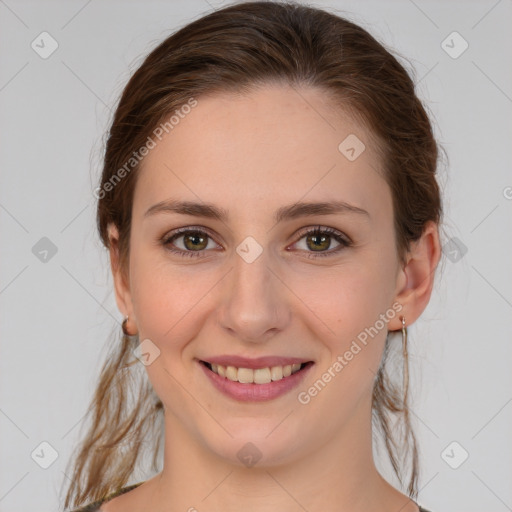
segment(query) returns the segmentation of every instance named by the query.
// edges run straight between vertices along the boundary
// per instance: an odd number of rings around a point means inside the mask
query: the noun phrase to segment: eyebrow
[[[291,220],[305,216],[326,215],[341,213],[355,213],[370,216],[366,210],[342,201],[330,201],[328,202],[299,202],[279,208],[274,215],[274,222],[277,223],[287,220]],[[209,203],[200,203],[189,201],[181,201],[169,199],[158,203],[150,207],[144,214],[145,218],[161,213],[174,213],[215,219],[223,222],[227,222],[229,216],[228,211],[213,204]]]

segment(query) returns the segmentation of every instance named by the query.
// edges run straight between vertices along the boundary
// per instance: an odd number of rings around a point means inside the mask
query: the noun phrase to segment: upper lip
[[[250,358],[233,355],[222,355],[220,356],[214,356],[203,359],[202,361],[209,363],[218,364],[224,366],[233,366],[239,368],[255,369],[276,366],[281,366],[290,365],[298,363],[302,364],[311,361],[310,359],[296,357],[276,356],[266,356],[255,358]]]

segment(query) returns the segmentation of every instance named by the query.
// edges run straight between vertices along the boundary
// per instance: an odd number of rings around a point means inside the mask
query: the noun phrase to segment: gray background
[[[224,3],[208,0],[151,2],[133,1],[0,1],[0,170],[0,243],[1,387],[0,428],[0,512],[53,511],[60,507],[69,457],[78,440],[80,427],[110,337],[122,318],[115,305],[106,254],[95,235],[95,203],[92,193],[99,173],[103,136],[119,93],[140,60],[171,31]],[[400,0],[359,2],[341,1],[310,2],[334,9],[366,27],[375,36],[409,60],[417,75],[419,95],[429,104],[439,139],[450,159],[439,171],[445,197],[444,256],[431,304],[410,333],[415,396],[413,415],[422,451],[422,476],[419,503],[434,511],[497,512],[512,510],[512,371],[511,211],[512,207],[511,141],[512,123],[512,6],[510,0],[433,2]],[[46,30],[59,45],[55,52],[44,60],[30,45]],[[470,46],[460,56],[464,41],[451,33],[456,30]],[[46,470],[39,466],[51,463],[54,449],[59,456]]]

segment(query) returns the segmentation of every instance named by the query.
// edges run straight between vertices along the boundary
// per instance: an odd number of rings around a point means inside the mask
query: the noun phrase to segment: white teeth
[[[227,378],[232,381],[237,381],[238,379],[238,369],[232,366],[228,366],[226,369],[226,378]]]
[[[211,366],[212,371],[223,377],[235,382],[246,383],[265,384],[285,378],[298,371],[301,367],[301,363],[295,363],[291,365],[277,366],[256,369],[242,368],[237,368],[233,366],[224,366],[212,363]]]
[[[281,380],[283,377],[283,368],[280,366],[275,366],[271,368],[271,375],[272,381],[274,381]]]
[[[254,377],[252,381],[256,384],[266,384],[272,382],[270,368],[266,367],[268,368],[257,369],[253,370]]]
[[[254,382],[254,371],[251,369],[243,368],[239,368],[237,377],[238,376],[237,380],[241,383],[250,383]]]

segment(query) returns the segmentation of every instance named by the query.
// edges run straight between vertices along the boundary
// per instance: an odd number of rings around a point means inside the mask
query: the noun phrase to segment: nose
[[[224,297],[218,311],[221,327],[239,340],[246,342],[264,342],[286,328],[291,318],[291,311],[286,288],[278,274],[270,265],[265,249],[256,260],[249,263],[238,255],[234,254],[234,267],[228,275],[225,284]]]

